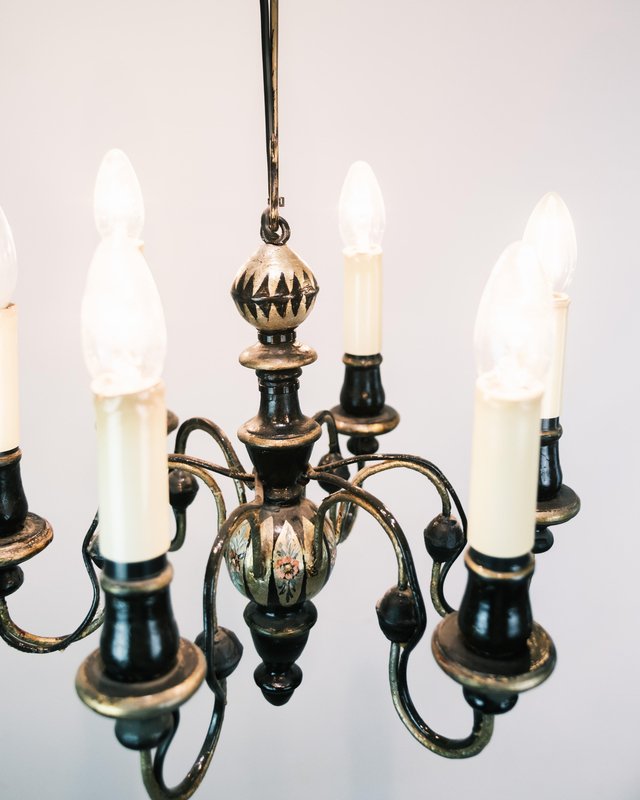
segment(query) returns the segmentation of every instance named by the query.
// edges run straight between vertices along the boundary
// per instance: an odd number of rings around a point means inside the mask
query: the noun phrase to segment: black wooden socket
[[[349,360],[362,363],[346,363],[343,385],[340,394],[340,403],[345,414],[351,416],[361,418],[375,417],[381,414],[385,404],[385,394],[381,379],[380,368],[381,358],[352,356],[348,355]]]
[[[28,505],[21,480],[20,463],[21,458],[18,448],[14,450],[1,453],[0,456],[5,457],[15,453],[16,457],[0,465],[0,538],[13,535],[22,529],[28,510]]]
[[[527,640],[531,634],[533,621],[529,595],[530,573],[521,577],[499,578],[482,575],[467,566],[469,574],[466,589],[459,609],[458,620],[461,633],[468,647],[485,656],[501,659],[523,656],[527,653]],[[494,558],[470,549],[471,560],[481,567],[500,573],[517,572],[530,564],[531,554],[515,558]]]
[[[172,610],[169,587],[167,586],[159,590],[150,592],[135,592],[119,595],[105,591],[105,616],[100,643],[101,655],[107,675],[114,680],[128,683],[153,680],[167,673],[175,664],[179,646],[179,634]],[[106,577],[119,581],[131,583],[153,577],[161,572],[167,566],[167,559],[164,555],[145,562],[126,564],[105,560],[104,571]]]
[[[562,434],[562,427],[558,418],[541,419],[541,438],[539,472],[538,493],[538,500],[547,501],[556,497],[562,485],[563,478],[559,455],[559,440]]]

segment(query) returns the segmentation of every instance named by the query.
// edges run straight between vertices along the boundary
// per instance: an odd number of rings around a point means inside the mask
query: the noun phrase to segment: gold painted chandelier
[[[109,151],[98,172],[94,203],[100,241],[90,267],[82,310],[84,351],[94,391],[99,460],[99,510],[84,539],[81,552],[93,589],[91,606],[77,629],[65,637],[39,637],[14,623],[6,601],[23,583],[21,564],[43,550],[54,537],[49,522],[29,511],[21,479],[18,416],[17,307],[10,301],[16,277],[16,257],[9,225],[0,210],[0,636],[11,646],[28,654],[59,651],[102,627],[100,646],[81,664],[75,683],[81,699],[97,713],[113,719],[120,744],[140,752],[143,781],[151,798],[188,798],[197,790],[214,755],[224,718],[228,681],[244,652],[237,635],[217,622],[218,578],[224,560],[233,585],[248,599],[244,617],[260,660],[253,677],[266,699],[275,706],[288,702],[303,680],[299,660],[318,615],[312,600],[331,578],[340,544],[351,534],[359,514],[371,515],[392,544],[398,575],[376,606],[380,628],[390,643],[389,674],[392,701],[405,727],[424,747],[444,757],[465,758],[479,753],[491,739],[494,717],[513,708],[520,693],[541,684],[553,671],[556,650],[547,632],[533,620],[528,594],[535,556],[553,546],[551,528],[576,516],[580,503],[574,492],[563,484],[559,458],[560,412],[568,298],[565,292],[576,262],[575,234],[568,210],[557,194],[546,194],[533,211],[522,240],[507,247],[491,274],[478,311],[475,339],[478,360],[468,521],[454,488],[438,466],[416,455],[378,454],[378,438],[398,426],[399,414],[385,402],[380,366],[384,202],[372,169],[361,161],[351,166],[340,199],[340,227],[345,246],[345,371],[339,406],[307,418],[297,397],[302,369],[317,359],[313,349],[297,341],[296,330],[314,308],[319,286],[311,269],[288,245],[290,229],[280,212],[278,126],[278,0],[260,0],[269,200],[260,222],[261,246],[236,275],[231,294],[241,316],[257,330],[258,342],[241,353],[241,364],[257,373],[260,396],[259,412],[238,430],[253,467],[246,470],[228,437],[210,420],[196,416],[181,423],[165,408],[162,375],[166,338],[161,300],[142,252],[143,200],[135,172],[122,151]],[[408,660],[426,631],[427,615],[408,540],[391,511],[364,487],[370,476],[392,469],[415,470],[435,488],[441,511],[425,528],[424,541],[433,563],[428,597],[441,619],[432,636],[432,651],[438,665],[459,684],[472,711],[471,733],[458,739],[442,736],[426,723],[411,698],[407,677]],[[204,578],[202,632],[193,643],[180,637],[169,598],[172,569],[167,555],[186,544],[188,509],[203,484],[215,504],[216,528]],[[212,695],[212,719],[191,770],[176,787],[166,786],[163,764],[180,721],[180,708],[205,682]],[[467,587],[457,612],[446,600],[445,576],[466,547]],[[205,432],[220,450],[222,464],[188,455],[188,442],[194,431]],[[239,504],[228,514],[220,478],[232,480]],[[325,427],[329,450],[312,466],[313,448]],[[308,483],[316,482],[326,495],[318,505],[305,496]],[[174,451],[166,458],[166,435],[177,429]],[[346,436],[350,458],[341,455],[340,436]],[[168,526],[167,504],[172,508],[175,524]]]

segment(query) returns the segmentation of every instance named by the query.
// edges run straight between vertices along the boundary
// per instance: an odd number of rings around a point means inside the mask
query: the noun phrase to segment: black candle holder
[[[105,594],[105,618],[99,650],[94,651],[82,664],[76,676],[76,689],[83,702],[99,714],[116,720],[116,737],[128,749],[143,750],[156,747],[172,733],[175,725],[173,713],[194,694],[204,680],[206,672],[205,657],[198,647],[184,639],[180,639],[171,606],[169,587],[173,572],[165,555],[152,560],[135,564],[123,564],[106,561],[102,584]]]
[[[381,378],[380,365],[382,361],[382,355],[361,356],[344,354],[343,359],[345,366],[344,380],[340,395],[340,405],[334,407],[331,411],[338,432],[349,437],[346,447],[355,455],[368,455],[377,452],[379,445],[376,437],[389,432],[396,428],[400,420],[399,414],[392,407],[385,404],[385,394]]]
[[[559,444],[563,431],[559,418],[541,419],[540,457],[537,511],[534,553],[539,554],[547,551],[554,545],[554,536],[550,528],[568,522],[580,512],[580,499],[572,489],[564,484],[559,451]]]
[[[556,659],[553,643],[543,628],[533,621],[529,597],[529,586],[534,567],[534,557],[530,554],[515,558],[494,558],[486,556],[470,548],[466,552],[465,563],[469,574],[466,590],[458,612],[447,615],[435,630],[432,641],[432,650],[437,663],[449,676],[462,685],[465,698],[472,708],[486,714],[502,714],[512,709],[521,693],[538,685],[548,678],[554,668]]]

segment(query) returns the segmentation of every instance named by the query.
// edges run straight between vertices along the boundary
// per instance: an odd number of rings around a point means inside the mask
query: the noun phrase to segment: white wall
[[[566,480],[583,496],[583,514],[558,534],[555,549],[539,558],[533,586],[534,613],[556,640],[560,660],[555,675],[497,723],[493,743],[479,758],[460,763],[441,760],[420,748],[395,717],[386,681],[386,642],[377,628],[373,605],[393,581],[393,557],[383,534],[364,523],[340,551],[336,572],[317,602],[320,617],[301,662],[305,682],[289,705],[277,710],[264,703],[251,678],[257,659],[240,613],[244,603],[223,575],[220,622],[238,632],[247,649],[230,685],[228,715],[216,758],[200,796],[386,800],[399,797],[631,800],[640,796],[637,721],[640,708],[636,520],[624,501],[637,499],[638,319],[638,247],[640,4],[631,0],[350,1],[282,1],[281,6],[281,181],[294,248],[313,266],[322,289],[315,312],[299,333],[321,356],[303,375],[302,404],[307,413],[335,404],[341,381],[341,263],[336,210],[341,181],[351,161],[363,157],[374,165],[387,203],[384,376],[388,399],[402,411],[402,426],[385,440],[387,450],[419,452],[440,464],[466,499],[474,370],[471,342],[476,305],[490,269],[505,245],[519,237],[536,199],[552,188],[563,195],[574,216],[580,248],[570,320],[562,452]],[[31,507],[55,524],[55,544],[26,568],[26,583],[10,604],[19,624],[43,633],[60,633],[77,625],[90,598],[78,551],[96,502],[92,406],[79,341],[79,307],[85,276],[97,238],[92,218],[92,185],[101,157],[113,145],[125,149],[137,170],[147,202],[146,253],[165,304],[170,341],[166,372],[170,405],[181,416],[209,415],[231,433],[257,409],[255,377],[237,364],[237,354],[255,339],[227,295],[235,271],[259,244],[258,226],[266,195],[257,1],[0,0],[0,201],[11,223],[19,252],[23,470]],[[144,798],[135,756],[118,746],[110,723],[83,708],[72,689],[76,667],[97,642],[95,637],[58,656],[23,656],[4,647],[0,656],[1,727],[0,794],[1,798]],[[174,603],[183,635],[197,635],[201,576],[212,535],[209,502],[202,493],[186,548],[175,556]],[[459,690],[432,663],[427,636],[411,673],[417,705],[433,725],[450,735],[466,734],[471,716]],[[428,576],[421,531],[436,510],[436,498],[415,478],[382,477],[374,485],[406,527],[425,587]],[[177,781],[198,749],[210,701],[203,690],[189,705],[168,769]],[[457,566],[449,591],[458,601],[465,570]]]

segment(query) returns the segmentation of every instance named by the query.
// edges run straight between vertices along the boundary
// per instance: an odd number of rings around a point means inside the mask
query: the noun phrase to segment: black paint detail
[[[385,394],[381,379],[380,368],[380,363],[371,363],[370,357],[364,357],[365,366],[358,366],[351,364],[346,364],[343,384],[340,395],[340,403],[345,413],[350,416],[360,418],[368,418],[377,416],[382,412],[385,402]]]
[[[16,456],[0,466],[0,538],[13,535],[22,529],[28,510],[28,505],[22,483],[20,468],[21,455],[16,447],[15,451],[9,451],[0,455],[7,456],[15,452]]]
[[[287,608],[270,608],[260,606],[254,602],[248,604],[244,613],[245,620],[250,629],[254,644],[263,662],[255,670],[254,677],[264,696],[271,704],[278,706],[287,703],[302,680],[302,671],[296,662],[304,650],[310,630],[317,620],[317,612],[312,602],[306,602]]]
[[[197,480],[193,474],[179,468],[169,470],[169,499],[172,507],[175,511],[182,512],[186,510],[191,504],[197,495],[199,488]]]
[[[376,610],[380,627],[386,638],[392,642],[405,643],[409,641],[416,632],[419,625],[418,614],[415,601],[410,590],[401,590],[396,586],[392,586],[377,603]]]
[[[313,447],[313,441],[291,447],[274,445],[273,440],[281,440],[286,446],[286,440],[309,432],[319,426],[301,412],[298,396],[300,369],[273,372],[257,370],[261,397],[259,412],[246,426],[252,435],[265,440],[265,447],[254,444],[247,444],[247,450],[263,484],[266,499],[275,502],[294,500],[301,495],[302,487],[298,485],[306,470]],[[289,489],[285,496],[281,497],[283,489]]]
[[[279,316],[284,319],[290,298],[290,291],[285,278],[284,274],[281,274],[276,290],[276,295],[273,299],[273,303]]]
[[[550,550],[554,543],[554,536],[549,527],[543,526],[537,526],[535,533],[535,541],[533,551],[534,554],[541,554]]]
[[[117,719],[115,726],[115,734],[120,744],[129,749],[138,751],[156,748],[172,732],[174,725],[173,713],[166,713],[159,716],[146,719]]]
[[[373,436],[355,436],[349,438],[347,441],[347,448],[352,454],[357,456],[373,454],[379,450],[379,443],[377,438]]]
[[[303,298],[301,286],[297,275],[294,275],[293,279],[291,303],[292,313],[294,317],[298,314],[298,311]]]
[[[458,614],[459,627],[465,641],[469,648],[483,655],[496,658],[522,657],[527,651],[527,641],[531,633],[533,621],[529,596],[530,572],[522,577],[499,578],[480,574],[468,567],[468,581]],[[471,560],[488,569],[504,573],[520,571],[529,564],[532,558],[530,554],[512,559],[492,558],[470,549]]]
[[[558,418],[541,419],[541,438],[539,472],[538,493],[538,499],[545,501],[550,500],[556,497],[562,485],[563,478],[559,455],[559,441],[562,434],[562,428]]]
[[[230,676],[236,668],[240,661],[243,653],[243,646],[234,632],[225,628],[220,626],[216,630],[214,634],[213,647],[213,661],[216,678],[222,680]],[[207,656],[205,649],[205,632],[203,631],[196,638],[195,643],[203,652]],[[211,663],[209,658],[207,658],[207,663]]]
[[[169,586],[156,591],[115,594],[105,590],[105,618],[100,643],[100,651],[107,675],[112,679],[128,683],[153,680],[165,674],[175,665],[179,644],[179,634],[172,610]],[[105,575],[115,580],[123,582],[133,582],[155,576],[166,566],[166,555],[149,561],[132,564],[125,564],[105,560]]]
[[[332,464],[343,459],[343,457],[339,450],[335,452],[330,451],[323,456],[319,461],[317,469],[323,472],[327,472],[348,481],[350,477],[349,469],[347,465],[342,465],[336,468],[332,468]],[[326,481],[318,480],[319,484],[323,490],[330,494],[339,491],[340,487]]]
[[[471,690],[465,687],[463,690],[463,694],[468,704],[475,710],[485,714],[497,715],[506,713],[514,707],[518,699],[518,694],[513,694],[509,693],[485,695]]]
[[[425,546],[431,558],[436,562],[443,563],[450,560],[459,552],[465,541],[464,533],[457,519],[439,514],[428,524],[424,531]]]
[[[22,569],[18,566],[11,566],[0,569],[0,598],[4,598],[16,591],[22,586],[24,579],[24,574]]]

